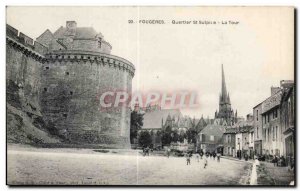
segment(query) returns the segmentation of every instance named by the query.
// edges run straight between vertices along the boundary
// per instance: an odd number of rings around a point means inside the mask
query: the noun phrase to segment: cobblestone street
[[[215,160],[208,158],[208,165],[206,169],[203,168],[203,159],[198,163],[195,158],[192,158],[191,165],[187,166],[185,158],[181,158],[157,156],[148,156],[144,157],[136,151],[110,151],[107,153],[101,153],[86,149],[31,149],[8,149],[8,164],[8,171],[7,176],[9,184],[95,184],[99,185],[103,184],[126,185],[226,185],[249,184],[249,178],[251,170],[251,163],[236,161],[222,158],[220,163]]]

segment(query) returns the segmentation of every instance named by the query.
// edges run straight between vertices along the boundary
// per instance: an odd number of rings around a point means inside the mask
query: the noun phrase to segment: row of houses
[[[242,157],[246,155],[253,159],[254,155],[254,135],[253,120],[253,116],[252,114],[248,114],[245,120],[241,120],[233,126],[226,128],[226,130],[222,137],[223,155],[237,157]]]
[[[236,157],[242,157],[246,154],[251,157],[258,156],[274,157],[272,156],[285,157],[289,161],[293,160],[295,156],[295,152],[294,148],[295,144],[295,90],[293,81],[281,81],[280,87],[271,87],[271,95],[253,108],[253,114],[248,114],[245,121],[241,120],[231,127],[227,127],[221,141],[218,145],[223,147],[223,154],[226,155]]]
[[[253,114],[248,114],[246,119],[239,117],[239,120],[234,125],[228,126],[221,123],[217,123],[204,127],[202,131],[199,133],[197,141],[197,147],[203,152],[219,152],[223,155],[231,156],[236,157],[243,156],[247,154],[252,157],[254,153],[254,139],[253,118]]]
[[[151,146],[155,148],[162,148],[162,143],[161,138],[162,132],[168,129],[175,132],[179,135],[186,134],[188,130],[192,130],[198,133],[196,136],[197,139],[201,134],[204,142],[204,138],[208,144],[202,144],[202,149],[200,144],[196,147],[193,145],[196,143],[188,143],[186,136],[184,139],[173,144],[181,144],[179,143],[189,144],[192,146],[197,150],[203,149],[206,150],[212,150],[215,144],[222,136],[225,131],[225,127],[227,127],[227,121],[222,119],[210,119],[209,117],[205,118],[203,116],[199,119],[200,118],[192,118],[188,116],[184,116],[179,109],[163,109],[159,107],[154,105],[155,106],[148,106],[144,108],[135,107],[135,111],[145,114],[143,116],[144,119],[142,128],[138,131],[138,135],[147,130],[151,136],[152,142]],[[205,139],[205,135],[209,135],[209,137]],[[211,143],[211,147],[206,145]],[[199,141],[199,139],[196,140]]]
[[[249,114],[245,118],[234,115],[226,115],[226,113],[233,113],[228,98],[226,103],[220,97],[220,110],[213,120],[208,118],[193,119],[187,116],[183,116],[179,110],[174,110],[162,109],[157,106],[139,109],[140,112],[145,112],[144,119],[144,125],[140,131],[149,131],[152,137],[154,147],[162,147],[161,139],[158,137],[165,128],[170,128],[172,131],[175,130],[179,133],[184,133],[189,129],[193,129],[198,133],[196,136],[196,143],[187,143],[194,144],[195,152],[220,152],[224,155],[241,158],[247,156],[251,158],[258,156],[274,157],[272,156],[284,157],[289,161],[293,160],[295,156],[294,145],[295,147],[295,90],[293,81],[284,80],[280,82],[280,87],[271,87],[271,95],[264,100],[253,107],[253,113]],[[227,95],[226,88],[223,82],[222,95]]]
[[[289,159],[293,159],[295,155],[294,151],[295,137],[295,89],[293,81],[284,81],[284,80],[280,82],[280,87],[271,87],[271,96],[266,99],[262,102],[257,105],[253,108],[254,122],[253,122],[255,141],[254,146],[255,150],[255,154],[260,155],[270,155],[283,156]]]

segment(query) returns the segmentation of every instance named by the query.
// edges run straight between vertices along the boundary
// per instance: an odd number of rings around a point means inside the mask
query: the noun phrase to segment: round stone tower
[[[112,48],[110,44],[104,40],[103,35],[88,27],[77,27],[76,21],[67,21],[66,27],[60,27],[56,32],[52,33],[47,29],[37,40],[37,41],[50,49],[45,55],[47,62],[43,65],[42,78],[42,87],[40,92],[42,112],[46,124],[51,130],[55,131],[69,142],[79,144],[105,145],[109,147],[120,148],[130,148],[130,108],[121,106],[112,109],[108,108],[101,108],[99,98],[100,94],[106,91],[114,91],[125,90],[131,94],[132,79],[134,75],[134,65],[125,59],[110,54]]]

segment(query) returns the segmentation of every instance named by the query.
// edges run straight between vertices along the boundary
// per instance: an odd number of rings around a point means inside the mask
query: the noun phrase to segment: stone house
[[[282,129],[282,139],[284,147],[283,148],[283,152],[282,154],[287,160],[289,166],[295,157],[295,90],[293,82],[291,85],[283,88],[283,93],[280,106],[280,114],[281,122],[280,122]]]
[[[216,149],[220,149],[219,152],[223,153],[223,149],[222,138],[226,130],[226,127],[221,125],[213,124],[209,124],[198,134],[197,141],[197,147],[199,147],[204,153],[207,152],[213,152],[218,150]]]
[[[250,114],[248,114],[246,120],[242,120],[235,124],[234,127],[235,129],[236,127],[236,138],[235,142],[236,154],[237,157],[244,157],[245,155],[246,154],[252,158],[254,155],[254,141],[253,136],[254,138],[253,120],[253,116]]]
[[[237,129],[233,127],[228,127],[227,129],[226,127],[225,133],[223,135],[223,155],[228,156],[236,157],[236,137]]]
[[[262,121],[263,137],[262,154],[269,155],[275,155],[279,156],[282,155],[283,151],[282,137],[281,133],[280,116],[280,103],[282,95],[282,92],[280,88],[271,87],[271,96],[264,101],[262,103]]]
[[[262,122],[262,114],[261,116],[262,108],[262,103],[260,103],[254,107],[253,110],[253,119],[254,137],[254,149],[255,155],[262,155],[262,141],[263,137]]]

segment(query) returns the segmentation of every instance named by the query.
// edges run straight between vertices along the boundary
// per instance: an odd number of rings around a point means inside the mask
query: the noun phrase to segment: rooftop
[[[157,129],[162,128],[162,122],[165,123],[167,118],[169,115],[173,118],[174,117],[176,121],[177,119],[182,117],[180,110],[174,109],[164,109],[160,110],[157,110],[149,112],[146,112],[144,116],[144,124],[142,128],[143,129]]]

